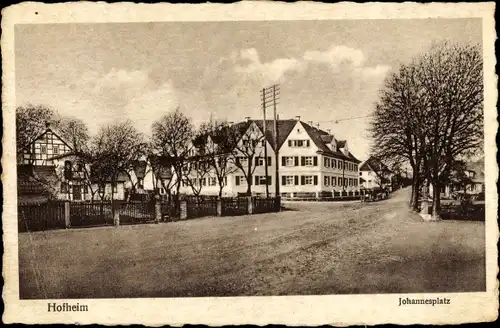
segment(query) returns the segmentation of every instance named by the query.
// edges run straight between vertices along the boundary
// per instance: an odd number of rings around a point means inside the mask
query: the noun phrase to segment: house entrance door
[[[81,192],[82,186],[78,185],[74,185],[73,188],[73,200],[82,200],[82,194]]]

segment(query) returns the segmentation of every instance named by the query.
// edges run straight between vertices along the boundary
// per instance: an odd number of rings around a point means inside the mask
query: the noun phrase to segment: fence
[[[281,211],[281,198],[240,197],[219,199],[215,198],[190,197],[183,200],[167,202],[157,202],[153,201],[147,202],[138,201],[126,202],[122,201],[106,202],[70,202],[60,201],[34,205],[19,205],[18,209],[19,225],[19,232],[45,230],[76,227],[91,227],[112,225],[175,221],[179,218],[182,220],[207,216],[232,216]]]
[[[191,198],[186,201],[186,218],[195,218],[207,216],[217,216],[217,199],[209,198],[201,199],[203,198]]]
[[[65,217],[65,208],[63,202],[48,202],[41,204],[22,205],[18,206],[18,226],[19,232],[32,231],[36,231],[66,228]]]
[[[112,208],[112,202],[100,202],[96,203],[90,202],[75,202],[73,203],[69,203],[70,213],[70,225],[74,227],[98,226],[107,225],[113,225]]]
[[[267,198],[254,197],[252,198],[253,204],[252,209],[255,214],[261,213],[276,212],[280,211],[281,207],[281,203],[278,198],[273,197]]]
[[[244,215],[249,213],[248,206],[249,202],[247,197],[238,197],[234,198],[226,197],[222,197],[221,200],[221,216],[233,216]]]

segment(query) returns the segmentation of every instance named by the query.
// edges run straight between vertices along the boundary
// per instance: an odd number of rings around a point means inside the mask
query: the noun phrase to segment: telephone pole
[[[273,141],[275,156],[275,197],[279,196],[279,169],[278,138],[278,118],[276,106],[278,104],[277,100],[279,99],[279,85],[276,84],[270,87],[262,89],[262,104],[264,112],[264,133],[266,136],[266,128],[267,130],[265,114],[267,106],[272,104],[274,113],[274,122]],[[267,168],[267,152],[266,155],[266,195],[268,195],[267,180],[268,175]]]
[[[263,118],[263,122],[264,144],[264,154],[265,176],[266,176],[265,183],[265,193],[267,199],[269,196],[268,171],[267,140],[267,132],[266,111],[266,97],[265,99],[266,93],[266,89],[264,88],[261,93],[262,93],[262,98]]]

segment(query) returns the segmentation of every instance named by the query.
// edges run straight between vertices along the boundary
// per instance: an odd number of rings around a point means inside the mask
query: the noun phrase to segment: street
[[[256,295],[295,295],[485,291],[485,235],[484,222],[450,221],[426,223],[408,209],[409,189],[397,190],[388,200],[371,203],[352,202],[336,203],[286,203],[287,210],[280,213],[247,216],[206,218],[171,223],[159,224],[52,231],[20,234],[19,241],[21,298],[88,298],[220,296]]]

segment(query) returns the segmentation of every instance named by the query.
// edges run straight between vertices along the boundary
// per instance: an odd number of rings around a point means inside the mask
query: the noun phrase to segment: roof
[[[322,130],[314,127],[304,122],[301,122],[304,128],[312,140],[321,152],[341,159],[346,160],[352,161],[356,163],[361,163],[352,153],[348,152],[345,154],[337,149],[334,151],[327,146],[327,142],[325,142],[326,137],[331,135],[327,132]],[[343,148],[339,146],[339,142],[337,142],[337,148]],[[345,146],[345,140],[344,143]]]
[[[478,160],[473,162],[470,162],[466,163],[466,168],[471,171],[475,172],[474,177],[471,179],[475,182],[480,183],[484,183],[485,179],[484,172],[484,157],[483,157]]]
[[[56,174],[55,167],[52,166],[18,165],[17,186],[18,195],[22,196],[29,195],[36,195],[49,197],[51,194],[51,189],[58,185],[57,184],[59,180]]]
[[[372,155],[369,159],[362,163],[359,169],[361,171],[369,171],[380,172],[382,171],[391,172],[387,166],[381,161]]]
[[[337,147],[340,148],[344,148],[346,144],[346,140],[338,140],[337,143]]]
[[[40,134],[36,137],[34,138],[20,149],[21,152],[32,144],[37,140],[39,139],[49,132],[50,132],[62,142],[71,150],[73,150],[73,147],[72,147],[62,138],[55,132],[50,128],[48,126],[45,131]]]

